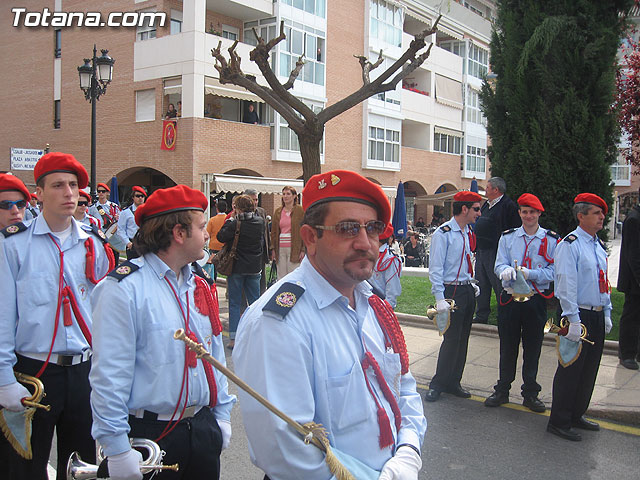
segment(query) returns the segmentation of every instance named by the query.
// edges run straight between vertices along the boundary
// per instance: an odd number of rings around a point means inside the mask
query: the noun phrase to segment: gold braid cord
[[[179,329],[174,334],[174,339],[183,341],[189,349],[195,352],[198,356],[212,365],[269,410],[284,421],[298,432],[303,437],[305,444],[311,443],[321,450],[325,453],[325,461],[332,474],[339,480],[356,480],[346,467],[343,466],[331,450],[327,435],[326,430],[322,425],[312,422],[302,425],[288,416],[272,404],[264,397],[253,389],[234,373],[222,364],[205,349],[202,344],[196,342],[186,336],[183,329]]]

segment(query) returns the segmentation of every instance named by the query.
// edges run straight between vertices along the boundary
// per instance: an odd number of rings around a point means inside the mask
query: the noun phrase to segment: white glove
[[[232,434],[232,429],[230,421],[222,420],[218,419],[217,421],[221,431],[222,437],[222,450],[228,448]]]
[[[113,480],[142,480],[143,476],[140,469],[140,464],[142,461],[142,454],[135,449],[131,449],[126,452],[116,455],[108,457],[108,464],[109,478]]]
[[[521,267],[521,270],[523,274],[525,279],[528,279],[529,277],[530,271],[529,269],[525,267]]]
[[[612,324],[611,317],[609,316],[605,316],[604,323],[605,321],[605,334],[609,334],[611,330],[613,325]]]
[[[444,300],[438,300],[436,303],[436,309],[438,313],[443,313],[449,310],[450,309],[450,305],[447,301],[443,299]]]
[[[383,467],[378,480],[417,480],[419,472],[422,466],[422,462],[418,453],[408,446],[401,446],[396,452],[395,456],[388,460]]]
[[[507,267],[502,271],[500,275],[500,279],[505,282],[510,282],[515,280],[516,278],[516,272],[514,268],[512,267]]]
[[[478,284],[474,283],[471,284],[474,290],[475,297],[478,297],[480,294],[480,288]]]
[[[21,384],[17,382],[14,382],[0,387],[0,405],[11,411],[20,412],[24,411],[26,407],[22,404],[21,400],[32,396],[30,392]]]
[[[580,341],[580,339],[582,331],[581,326],[581,322],[573,322],[569,324],[568,332],[565,338],[572,341],[576,342]]]

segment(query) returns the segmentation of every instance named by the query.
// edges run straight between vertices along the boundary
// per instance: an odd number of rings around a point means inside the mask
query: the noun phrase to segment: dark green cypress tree
[[[506,178],[509,195],[515,199],[525,191],[539,196],[546,210],[542,220],[544,226],[564,235],[576,227],[571,211],[575,194],[582,192],[591,192],[599,195],[611,205],[610,166],[617,157],[616,143],[619,136],[615,115],[611,110],[615,91],[616,52],[624,29],[624,17],[619,14],[633,6],[633,0],[499,0],[497,19],[491,43],[491,67],[497,78],[484,83],[481,96],[491,142],[488,152],[491,163],[491,175]]]

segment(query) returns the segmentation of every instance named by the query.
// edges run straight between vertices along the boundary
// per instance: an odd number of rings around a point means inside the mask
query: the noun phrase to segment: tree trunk
[[[320,152],[320,143],[322,139],[322,135],[319,139],[308,135],[298,135],[302,159],[303,175],[303,181],[305,185],[311,176],[321,173]]]

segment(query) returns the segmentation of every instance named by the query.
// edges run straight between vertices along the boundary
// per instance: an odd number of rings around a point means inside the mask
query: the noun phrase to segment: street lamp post
[[[86,99],[92,104],[91,129],[91,194],[94,199],[96,198],[96,102],[106,91],[107,85],[112,81],[113,65],[116,61],[108,56],[108,50],[102,49],[102,55],[97,57],[96,45],[94,43],[92,59],[84,59],[84,65],[77,67],[79,73],[80,87],[84,93]]]

